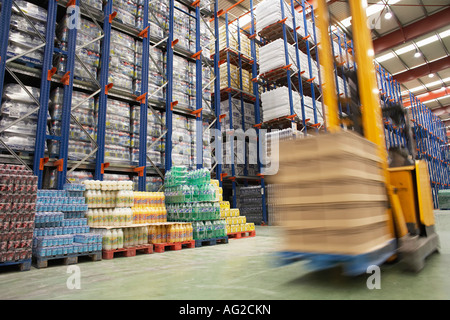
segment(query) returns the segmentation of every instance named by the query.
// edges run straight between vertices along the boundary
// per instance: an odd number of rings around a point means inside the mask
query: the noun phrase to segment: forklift
[[[387,261],[397,261],[407,270],[417,272],[423,269],[426,257],[439,250],[439,239],[435,229],[434,210],[429,174],[427,164],[422,160],[415,160],[414,143],[408,114],[402,105],[391,105],[387,108],[381,108],[379,89],[377,85],[373,45],[370,31],[367,25],[366,1],[356,0],[349,0],[352,17],[354,52],[357,69],[349,71],[346,75],[353,86],[350,107],[351,112],[345,118],[339,118],[338,109],[338,101],[334,78],[334,64],[329,33],[329,15],[326,0],[316,0],[317,22],[321,37],[319,48],[319,57],[322,66],[324,110],[327,132],[336,133],[346,126],[359,133],[377,146],[379,156],[383,161],[382,166],[389,205],[387,210],[392,236],[396,241],[396,247],[395,254],[389,257]],[[383,117],[388,118],[398,125],[402,125],[407,130],[408,142],[407,147],[402,149],[387,149],[385,141],[384,124]]]

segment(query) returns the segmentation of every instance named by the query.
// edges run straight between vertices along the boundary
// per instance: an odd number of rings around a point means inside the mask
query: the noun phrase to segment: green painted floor
[[[269,299],[273,300],[286,299],[450,299],[450,278],[447,273],[450,262],[450,211],[436,211],[436,227],[440,237],[441,249],[427,259],[426,267],[418,274],[404,272],[398,264],[383,265],[381,269],[381,289],[368,290],[366,283],[369,274],[356,277],[342,276],[338,269],[313,272],[306,269],[303,261],[282,267],[274,267],[271,254],[279,250],[281,242],[280,231],[277,227],[258,227],[255,238],[237,239],[230,239],[229,244],[170,252],[94,262],[82,262],[76,265],[81,269],[81,289],[68,289],[66,282],[71,274],[67,274],[67,266],[53,265],[44,269],[32,269],[26,272],[0,269],[0,299],[156,299],[160,300],[197,299],[237,300],[246,299]]]

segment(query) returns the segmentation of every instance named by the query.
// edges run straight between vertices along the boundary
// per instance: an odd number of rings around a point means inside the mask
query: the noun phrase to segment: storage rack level
[[[146,143],[146,111],[149,109],[184,115],[197,119],[197,125],[202,123],[203,116],[207,121],[215,118],[207,112],[194,113],[191,109],[179,106],[172,102],[159,100],[145,90],[148,79],[149,46],[165,50],[168,56],[174,54],[196,63],[197,87],[197,112],[202,109],[201,67],[214,65],[208,57],[198,55],[169,42],[170,35],[160,38],[150,35],[148,27],[148,2],[144,1],[144,29],[139,29],[125,24],[117,20],[112,1],[106,2],[101,10],[89,6],[82,0],[72,1],[63,0],[59,1],[48,1],[47,12],[47,26],[45,36],[41,35],[42,45],[38,48],[44,48],[45,52],[41,67],[35,65],[19,63],[16,59],[1,59],[0,64],[0,91],[2,91],[6,74],[8,76],[7,81],[16,81],[23,87],[27,84],[33,84],[40,89],[39,99],[34,98],[39,115],[37,129],[35,150],[22,157],[2,142],[8,154],[3,154],[2,158],[7,162],[20,163],[25,165],[39,177],[39,188],[43,187],[44,171],[50,168],[56,168],[58,172],[58,189],[65,183],[67,174],[77,169],[92,170],[95,178],[101,180],[105,172],[127,173],[134,176],[139,174],[139,190],[145,190],[145,174],[163,176],[164,169],[153,166],[148,169],[145,149]],[[139,166],[108,163],[104,161],[104,146],[105,122],[108,98],[118,99],[134,106],[141,105],[141,121]],[[54,46],[57,19],[61,19],[66,13],[70,18],[77,12],[72,9],[75,5],[82,17],[96,24],[102,31],[102,35],[95,40],[102,40],[101,65],[99,76],[90,74],[91,82],[74,77],[74,63],[79,60],[78,53],[79,46],[86,47],[89,43],[80,44],[77,37],[77,28],[69,29],[67,51],[62,51]],[[143,58],[142,89],[140,93],[132,92],[115,87],[113,83],[108,83],[109,47],[112,30],[120,31],[143,43]],[[88,94],[99,99],[99,115],[96,140],[88,134],[91,142],[94,146],[93,151],[82,160],[73,160],[68,157],[69,123],[73,122],[83,130],[71,113],[72,103],[71,94],[74,89]],[[60,136],[51,136],[46,133],[48,107],[51,88],[62,87],[64,91],[63,129]],[[197,20],[196,39],[200,39],[199,21],[212,13],[208,8],[200,8],[200,2],[188,3],[183,0],[179,2],[190,7]],[[2,25],[9,25],[12,11],[17,7],[14,0],[6,0],[2,6]],[[63,54],[67,59],[66,74],[58,74],[53,66],[53,57],[57,54]],[[59,154],[46,154],[46,145],[50,140],[57,141],[60,146]],[[8,41],[4,41],[0,47],[0,55],[5,58]],[[9,36],[9,28],[2,28],[2,38],[6,40]],[[165,87],[171,87],[171,74],[167,74]],[[166,153],[166,159],[170,159],[170,144]],[[166,133],[171,131],[170,123],[165,127]],[[171,0],[169,5],[175,9],[175,2]],[[29,1],[43,7],[37,1]],[[196,145],[202,147],[201,139]],[[25,15],[20,9],[17,14]],[[196,135],[199,140],[201,135]]]

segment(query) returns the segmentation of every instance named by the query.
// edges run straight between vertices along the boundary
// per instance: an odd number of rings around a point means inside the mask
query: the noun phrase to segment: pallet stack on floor
[[[36,224],[34,232],[33,245],[33,255],[36,261],[37,268],[44,268],[48,266],[48,262],[52,260],[62,260],[67,264],[73,264],[78,262],[78,257],[83,256],[89,256],[94,261],[101,260],[102,238],[98,235],[90,232],[90,228],[85,214],[88,208],[83,195],[84,189],[84,185],[67,184],[64,190],[39,190],[37,195],[36,210]]]
[[[253,223],[259,225],[263,222],[261,212],[263,211],[262,207],[263,203],[262,198],[262,190],[261,186],[249,186],[239,188],[238,201],[237,205],[239,209],[241,214],[247,216],[247,222]]]
[[[21,271],[29,270],[31,266],[33,233],[36,207],[37,177],[31,175],[31,171],[27,171],[24,166],[10,165],[0,164],[0,262],[0,266],[15,265],[19,265]]]
[[[221,193],[218,180],[211,180],[209,169],[201,169],[190,171],[185,167],[172,167],[172,170],[166,173],[165,188],[166,203],[168,204],[168,220],[178,222],[192,222],[193,232],[193,238],[196,242],[196,246],[201,246],[207,244],[227,243],[225,221],[220,219],[220,207],[219,202]]]
[[[221,218],[226,220],[226,228],[227,234],[229,238],[237,238],[250,237],[255,236],[255,223],[247,223],[247,219],[246,216],[241,216],[240,210],[235,208],[231,209],[229,201],[221,201],[220,206]]]

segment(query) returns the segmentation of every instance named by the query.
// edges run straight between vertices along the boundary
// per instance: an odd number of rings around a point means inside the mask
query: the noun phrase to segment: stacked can
[[[30,170],[28,172],[24,166],[16,165],[0,164],[0,262],[20,261],[21,260],[31,259],[32,253],[32,244],[36,205],[37,177],[33,176]]]

